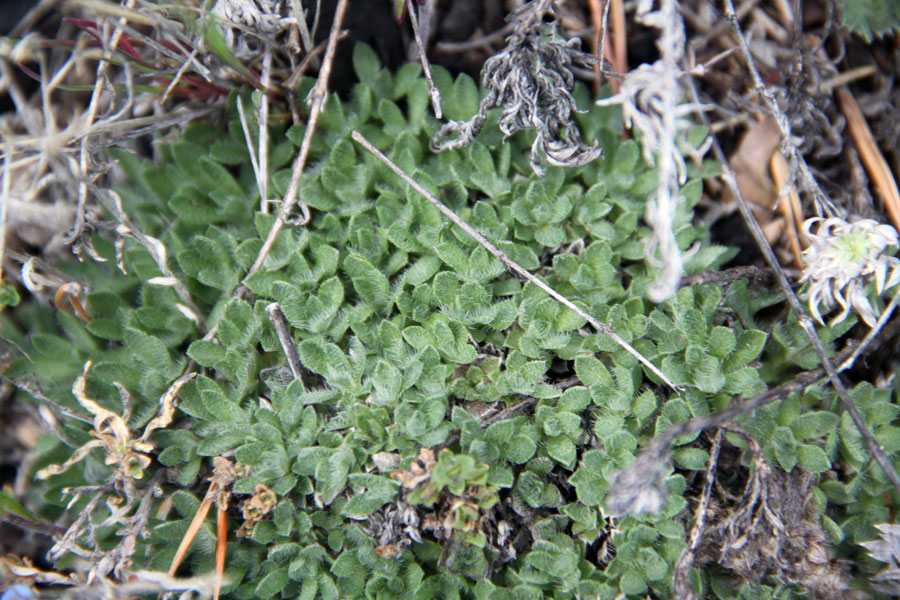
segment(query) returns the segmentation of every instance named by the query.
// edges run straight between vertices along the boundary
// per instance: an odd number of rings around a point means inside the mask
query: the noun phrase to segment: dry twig
[[[676,563],[673,581],[673,593],[676,598],[681,598],[685,600],[694,600],[696,596],[688,579],[689,573],[694,563],[696,552],[705,530],[707,511],[716,475],[716,471],[723,438],[723,429],[718,429],[710,453],[704,486],[700,501],[694,513],[694,523],[689,537],[688,544]]]
[[[889,166],[874,140],[870,129],[856,101],[846,88],[839,88],[835,94],[838,104],[846,119],[849,131],[878,196],[880,197],[895,229],[900,230],[900,191]]]
[[[418,52],[422,67],[425,76],[431,102],[435,117],[439,120],[443,119],[440,103],[440,94],[433,80],[430,65],[427,58],[425,45],[420,34],[417,14],[412,2],[412,0],[406,0],[411,24],[413,29]]]
[[[293,339],[285,316],[279,303],[275,301],[266,307],[266,311],[275,329],[288,363],[290,369],[295,379],[300,381],[303,386],[302,373],[302,367],[297,349]]]
[[[309,210],[303,202],[299,201],[299,184],[306,162],[319,116],[327,99],[327,86],[332,68],[341,26],[348,6],[348,0],[340,0],[337,7],[322,67],[317,80],[307,99],[311,111],[300,150],[292,165],[292,175],[279,212],[270,230],[256,259],[248,272],[248,276],[259,270],[275,242],[277,236],[295,206],[299,203],[302,214],[299,224],[305,225],[310,219]]]

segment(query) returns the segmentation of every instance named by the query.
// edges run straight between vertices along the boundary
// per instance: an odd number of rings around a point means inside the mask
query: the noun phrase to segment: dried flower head
[[[804,270],[801,282],[810,281],[810,286],[804,298],[808,300],[811,315],[823,325],[822,315],[838,305],[843,309],[832,321],[832,325],[844,321],[852,308],[868,326],[874,326],[878,316],[865,291],[866,284],[874,278],[875,292],[880,295],[900,282],[900,260],[885,251],[890,247],[898,246],[898,233],[893,227],[868,219],[860,220],[850,223],[836,217],[826,219],[816,218],[807,220],[803,227],[811,245],[803,252]],[[810,230],[815,223],[820,223],[816,233],[812,234]]]
[[[115,384],[119,390],[125,410],[122,416],[104,408],[85,394],[86,378],[93,362],[89,360],[73,385],[72,392],[81,406],[93,415],[93,429],[91,433],[96,439],[89,441],[74,451],[71,457],[61,465],[51,464],[37,472],[37,478],[42,479],[62,473],[84,458],[95,448],[101,448],[105,453],[105,464],[113,467],[114,473],[111,480],[116,489],[123,489],[129,498],[135,493],[134,481],[143,478],[145,469],[151,464],[150,452],[155,449],[155,444],[150,441],[149,436],[154,430],[168,426],[173,417],[176,397],[181,387],[195,375],[191,374],[183,376],[174,382],[160,400],[161,411],[145,428],[142,436],[138,437],[127,427],[130,416],[130,396],[123,386]]]
[[[900,594],[900,525],[885,523],[874,526],[880,533],[880,539],[859,544],[868,550],[873,559],[886,563],[886,567],[872,577],[874,587],[881,592],[894,595]]]
[[[471,143],[484,126],[488,110],[498,107],[502,110],[498,125],[504,135],[509,136],[520,130],[533,129],[537,134],[531,150],[531,166],[535,173],[542,177],[541,151],[550,165],[574,167],[584,165],[601,155],[601,149],[583,144],[579,130],[571,118],[577,108],[570,91],[574,86],[574,76],[571,70],[573,62],[590,63],[590,57],[579,49],[579,39],[566,41],[557,36],[557,20],[545,24],[543,17],[548,11],[555,17],[554,3],[550,0],[533,0],[511,14],[509,19],[517,22],[505,49],[489,59],[482,68],[481,83],[489,92],[480,105],[478,113],[468,122],[452,121],[444,125],[430,142],[434,152],[463,147]],[[456,138],[446,139],[455,134]]]

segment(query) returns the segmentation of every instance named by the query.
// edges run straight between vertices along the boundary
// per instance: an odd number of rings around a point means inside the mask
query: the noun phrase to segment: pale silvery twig
[[[678,288],[685,257],[678,246],[673,229],[678,202],[678,189],[686,180],[686,165],[678,144],[692,124],[685,116],[702,108],[698,103],[679,104],[682,96],[679,78],[684,74],[678,65],[684,56],[685,33],[683,21],[677,10],[677,2],[673,0],[661,0],[659,10],[651,11],[653,0],[641,0],[637,9],[637,18],[644,24],[661,29],[657,44],[661,58],[652,64],[645,64],[627,74],[621,84],[620,92],[611,97],[598,101],[599,105],[621,105],[626,126],[639,132],[645,160],[657,167],[658,179],[656,191],[647,203],[645,219],[654,233],[646,243],[645,254],[648,262],[662,268],[658,278],[647,290],[647,297],[654,302],[662,302],[673,294]]]
[[[810,286],[804,297],[808,302],[810,312],[817,321],[824,325],[821,313],[827,312],[839,304],[842,310],[832,321],[832,325],[839,323],[849,315],[851,308],[870,327],[876,326],[877,314],[865,291],[868,282],[874,280],[875,292],[878,296],[900,282],[900,260],[886,252],[889,247],[898,245],[898,233],[893,227],[870,219],[864,219],[849,223],[841,218],[833,217],[828,219],[814,218],[806,221],[803,228],[811,245],[803,252],[804,271],[801,282],[810,282]],[[818,228],[814,235],[810,229],[817,224]]]

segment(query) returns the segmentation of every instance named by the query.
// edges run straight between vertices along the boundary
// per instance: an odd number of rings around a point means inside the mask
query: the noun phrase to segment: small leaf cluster
[[[841,5],[842,24],[851,31],[857,34],[867,42],[871,42],[874,37],[882,37],[897,31],[900,26],[900,3],[896,0],[864,0],[850,1],[842,0]]]
[[[429,91],[416,63],[391,74],[379,66],[371,49],[358,45],[353,62],[360,81],[346,100],[328,97],[298,193],[313,215],[307,227],[284,227],[259,271],[247,276],[275,217],[263,212],[233,93],[225,129],[193,124],[176,139],[159,139],[153,162],[113,150],[131,182],[117,190],[132,224],[165,246],[170,271],[183,284],[206,323],[191,320],[148,249],[131,238],[94,237],[94,246],[106,261],[63,264],[61,270],[90,287],[85,299],[91,321],[29,301],[0,315],[1,336],[22,352],[4,375],[38,382],[40,394],[62,411],[80,412],[71,385],[90,358],[87,394],[140,430],[158,411],[160,397],[187,368],[198,374],[181,388],[175,422],[152,433],[157,452],[139,487],[161,472],[175,511],[148,519],[149,537],[136,540],[135,566],[165,571],[202,500],[213,457],[229,454],[251,470],[230,490],[239,501],[265,486],[277,496],[276,505],[241,538],[229,537],[225,594],[235,598],[431,598],[555,598],[666,595],[686,537],[690,503],[708,459],[708,444],[697,434],[678,437],[664,480],[670,496],[660,513],[609,520],[601,508],[611,477],[669,426],[726,407],[737,395],[753,396],[813,363],[795,321],[780,323],[767,335],[757,315],[780,298],[740,281],[725,289],[713,285],[686,287],[658,306],[644,297],[658,270],[643,254],[650,231],[640,220],[658,177],[632,140],[621,140],[622,118],[615,108],[593,106],[583,86],[574,92],[583,137],[603,148],[603,158],[575,169],[548,167],[542,179],[530,168],[528,131],[504,140],[493,115],[471,146],[432,155],[427,144],[440,125],[427,113]],[[827,392],[814,387],[742,420],[772,464],[823,474],[816,491],[824,523],[834,541],[871,539],[872,523],[886,522],[883,475],[867,461],[858,433]],[[439,540],[424,533],[398,557],[382,556],[370,522],[397,506],[404,492],[390,471],[440,443],[450,445],[412,503],[425,508],[441,492],[457,496],[479,489],[478,513],[459,515],[460,529],[472,519],[513,523],[517,552],[499,559],[477,536]],[[518,281],[493,257],[349,138],[356,129],[496,246],[611,328],[686,390],[676,394],[664,388],[629,354],[535,286]],[[719,268],[735,252],[709,243],[707,230],[693,223],[693,210],[714,165],[692,166],[672,227],[682,251],[699,241],[703,248],[685,265],[690,273]],[[64,486],[102,484],[111,474],[97,450],[34,492],[44,518],[57,518],[67,507]],[[900,450],[895,401],[890,392],[862,385],[853,394],[888,452]],[[270,189],[285,193],[305,125],[271,126]],[[35,469],[62,462],[91,438],[87,425],[62,413],[58,436],[40,441]],[[480,95],[473,80],[434,68],[447,116],[464,121],[478,110]],[[265,307],[280,303],[303,365],[302,379],[294,379]],[[209,522],[202,527],[181,571],[202,574],[214,568],[215,533]],[[112,526],[91,538],[109,549],[120,539]],[[524,402],[526,406],[487,426],[486,417]],[[598,557],[601,543],[615,547],[615,556]],[[725,597],[714,576],[698,578]],[[829,344],[847,330],[822,330]],[[374,456],[389,456],[395,466],[384,469]],[[313,82],[303,79],[297,94],[303,98]],[[247,114],[254,144],[259,125]],[[99,523],[110,513],[100,507],[92,519]],[[236,501],[228,521],[241,523]],[[250,294],[235,295],[241,281]]]

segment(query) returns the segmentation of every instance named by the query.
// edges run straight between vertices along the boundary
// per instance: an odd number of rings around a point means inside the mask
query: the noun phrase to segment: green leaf
[[[574,444],[566,436],[549,437],[545,442],[545,446],[548,456],[570,468],[573,466],[577,455],[577,450]]]
[[[0,508],[4,511],[9,512],[37,523],[41,523],[41,520],[29,511],[13,498],[6,493],[0,492]]]
[[[690,470],[705,470],[709,457],[708,452],[700,448],[684,447],[682,448],[677,448],[672,451],[672,456],[675,462],[682,468]]]
[[[281,567],[267,574],[260,580],[255,589],[256,597],[263,599],[269,598],[282,591],[287,584],[289,579],[287,567]]]
[[[352,453],[347,447],[342,447],[336,451],[332,453],[325,459],[319,462],[315,470],[315,475],[318,491],[321,495],[323,503],[327,505],[331,504],[342,490],[346,484],[348,474],[353,461]]]
[[[735,350],[732,354],[728,356],[723,364],[724,371],[728,372],[747,365],[759,355],[763,348],[767,340],[767,336],[764,332],[757,330],[744,330],[738,337]]]
[[[872,41],[873,37],[881,37],[891,32],[900,29],[900,2],[896,0],[841,0],[842,8],[841,12],[843,25],[861,37],[868,43]]]
[[[373,49],[367,44],[358,43],[354,46],[352,60],[354,70],[358,79],[371,87],[375,88],[380,68],[379,60]]]
[[[720,326],[716,326],[711,330],[708,340],[709,353],[713,356],[722,359],[729,355],[736,347],[736,339],[733,331],[729,328]]]
[[[807,470],[814,473],[820,473],[831,469],[831,464],[826,454],[823,449],[817,446],[809,444],[800,444],[797,450],[798,457],[800,465]]]
[[[4,281],[0,281],[0,309],[8,307],[14,307],[18,305],[20,300],[18,293],[14,286]]]
[[[535,454],[537,447],[534,441],[528,436],[521,434],[517,434],[511,438],[509,442],[503,446],[503,455],[511,462],[517,464],[523,464],[529,460]]]
[[[797,444],[789,427],[778,427],[772,439],[772,443],[776,459],[784,471],[791,471],[799,459]]]
[[[411,265],[403,274],[404,282],[414,285],[418,285],[426,282],[437,272],[440,267],[440,260],[432,256],[423,256]]]
[[[199,340],[195,340],[188,348],[187,353],[190,357],[203,367],[211,368],[221,361],[225,359],[226,351],[224,347],[211,341]]]
[[[464,73],[462,73],[457,78],[453,85],[453,89],[451,93],[454,101],[453,106],[448,108],[446,115],[447,118],[459,121],[466,121],[478,112],[480,100],[477,87],[473,79]]]
[[[195,380],[204,408],[211,414],[215,416],[217,420],[229,423],[246,423],[247,417],[246,413],[241,409],[240,405],[234,402],[228,398],[216,382],[206,376],[200,375]]]
[[[800,440],[805,440],[815,438],[821,438],[835,430],[840,420],[839,416],[831,412],[825,411],[817,411],[800,415],[790,423],[795,439]]]

